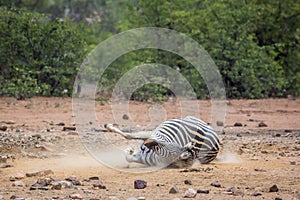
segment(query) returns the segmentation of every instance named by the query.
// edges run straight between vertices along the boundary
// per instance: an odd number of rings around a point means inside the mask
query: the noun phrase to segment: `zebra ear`
[[[158,146],[158,142],[152,139],[148,139],[144,141],[144,145],[148,148],[154,150],[154,147]]]

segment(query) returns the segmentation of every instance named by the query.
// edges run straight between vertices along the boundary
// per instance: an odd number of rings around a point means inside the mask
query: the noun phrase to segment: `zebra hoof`
[[[186,160],[192,157],[191,153],[189,152],[185,152],[180,155],[180,160]]]

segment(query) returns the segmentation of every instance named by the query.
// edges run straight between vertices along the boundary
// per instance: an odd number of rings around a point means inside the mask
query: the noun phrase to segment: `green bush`
[[[0,95],[12,95],[10,96],[22,95],[27,97],[35,95],[54,96],[60,96],[66,93],[69,95],[72,93],[73,81],[84,54],[84,42],[75,25],[71,22],[67,20],[56,19],[52,21],[46,16],[42,14],[34,13],[19,9],[0,7],[0,91]]]

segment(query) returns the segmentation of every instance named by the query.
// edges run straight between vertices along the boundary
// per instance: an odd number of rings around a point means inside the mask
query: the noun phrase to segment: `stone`
[[[197,193],[208,194],[209,194],[209,190],[205,189],[199,189],[198,188]]]
[[[191,185],[192,185],[192,181],[190,179],[186,179],[185,181],[184,179],[184,184]]]
[[[25,176],[23,173],[17,173],[15,174],[10,176],[9,180],[12,181],[23,179]]]
[[[94,184],[93,182],[93,187],[96,188],[102,189],[106,189],[106,186],[101,182],[103,181],[100,180],[96,181]]]
[[[260,122],[258,125],[258,127],[267,127],[267,124],[263,123],[265,122]]]
[[[282,198],[280,197],[275,197],[275,200],[282,200]]]
[[[7,126],[1,125],[0,126],[0,131],[6,131],[7,130]]]
[[[170,194],[174,194],[179,193],[179,190],[175,184],[169,191]]]
[[[63,131],[75,131],[76,129],[76,127],[72,126],[69,127],[65,126],[63,127]]]
[[[198,192],[193,189],[189,188],[189,189],[185,191],[184,198],[192,198],[196,197],[197,193]]]
[[[234,125],[235,127],[239,127],[243,126],[243,124],[239,122],[235,122]]]
[[[1,121],[0,123],[9,124],[9,125],[14,124],[15,124],[15,121],[11,120],[3,120],[5,121]]]
[[[1,167],[2,168],[7,168],[14,167],[12,164],[8,163],[4,163]]]
[[[67,133],[67,135],[74,136],[78,136],[79,135],[78,132],[74,131],[71,131]]]
[[[51,170],[41,170],[43,171],[32,172],[26,173],[26,177],[41,176],[46,176],[50,174],[54,174],[55,173]]]
[[[147,187],[147,182],[144,180],[135,180],[134,183],[134,189],[143,189]]]
[[[292,165],[296,165],[296,161],[290,161],[291,166]]]
[[[256,191],[250,196],[261,196],[262,194],[263,193],[257,192]]]
[[[138,197],[137,200],[146,200],[146,198],[141,196],[142,197]]]
[[[64,122],[60,122],[55,125],[59,126],[65,126],[65,123]]]
[[[276,184],[274,185],[269,188],[269,192],[278,192],[279,190]]]
[[[216,121],[216,125],[219,126],[223,126],[225,124],[221,121]]]
[[[124,114],[122,118],[125,120],[128,120],[129,118],[130,117],[126,114]]]
[[[101,179],[97,176],[91,176],[93,177],[89,177],[88,181],[89,179],[89,181],[94,180],[99,180]]]
[[[221,184],[217,181],[215,181],[211,183],[211,186],[217,187],[221,187]]]
[[[25,185],[26,184],[22,181],[18,180],[19,181],[14,181],[12,185],[13,186],[24,187]]]
[[[81,195],[79,194],[71,194],[70,197],[72,199],[83,199]]]

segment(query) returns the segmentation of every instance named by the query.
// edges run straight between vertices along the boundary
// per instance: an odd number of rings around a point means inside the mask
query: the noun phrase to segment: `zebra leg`
[[[131,133],[126,133],[117,128],[113,126],[113,124],[106,123],[105,125],[104,123],[104,127],[108,130],[112,132],[118,133],[120,135],[127,139],[128,139],[145,140],[149,138],[151,136],[151,132],[144,131],[142,132],[133,133],[129,134]]]
[[[183,153],[182,152],[179,158],[182,160],[186,160],[190,158],[195,159],[196,157],[196,153],[194,149],[195,144],[193,143],[195,142],[189,142],[189,143],[185,145],[182,149]]]

